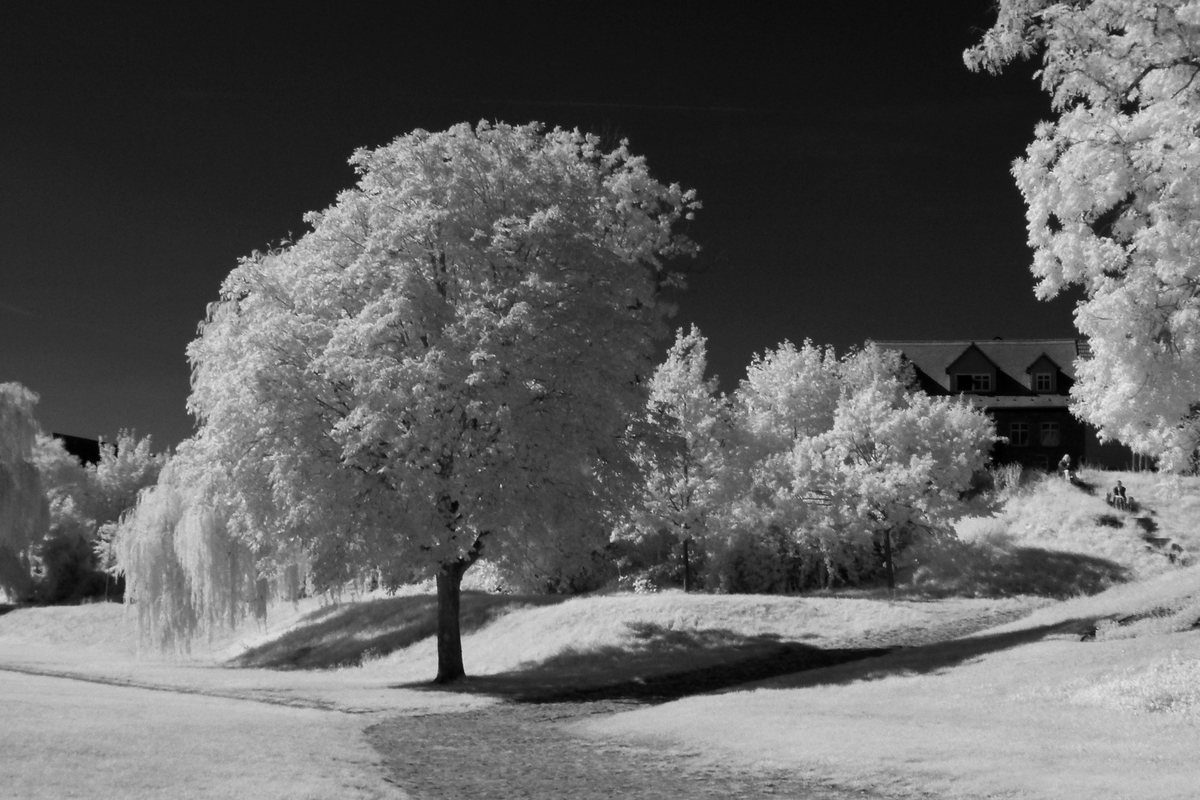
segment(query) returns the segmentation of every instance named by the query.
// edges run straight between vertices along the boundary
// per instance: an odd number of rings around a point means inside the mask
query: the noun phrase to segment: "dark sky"
[[[1050,109],[1025,66],[998,78],[967,72],[960,54],[991,23],[990,0],[913,3],[791,4],[709,10],[704,4],[426,4],[326,4],[324,12],[186,10],[174,3],[150,14],[107,3],[90,11],[44,3],[9,3],[0,31],[0,379],[20,382],[42,395],[37,414],[44,429],[92,437],[130,428],[173,446],[194,429],[184,407],[190,380],[184,349],[237,258],[304,231],[303,212],[328,206],[355,178],[346,161],[356,147],[380,145],[415,128],[438,130],[463,120],[537,121],[627,138],[658,178],[696,188],[704,205],[689,233],[705,248],[675,322],[699,324],[708,337],[711,366],[732,389],[753,354],[787,339],[848,346],[868,339],[1071,336],[1071,303],[1034,301],[1021,200],[1008,171]]]

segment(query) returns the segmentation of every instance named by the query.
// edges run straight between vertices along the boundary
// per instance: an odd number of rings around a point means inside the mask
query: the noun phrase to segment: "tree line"
[[[953,522],[965,514],[982,510],[984,470],[995,435],[994,422],[959,398],[932,398],[917,389],[913,371],[899,353],[868,345],[837,358],[832,348],[786,343],[755,357],[738,389],[728,398],[717,393],[715,378],[706,377],[706,341],[696,328],[679,336],[650,381],[648,417],[656,446],[641,445],[637,452],[646,476],[634,514],[616,533],[616,538],[636,543],[677,542],[682,554],[682,583],[722,591],[789,591],[853,584],[882,576],[895,589],[895,554],[915,537],[953,537]]]
[[[100,598],[120,600],[125,586],[118,572],[112,545],[121,516],[135,506],[141,490],[155,483],[168,455],[153,452],[150,436],[138,439],[132,431],[121,431],[115,442],[100,442],[98,463],[87,465],[66,451],[61,441],[41,431],[34,416],[38,395],[18,383],[0,384],[0,589],[13,600],[43,603],[75,602]]]

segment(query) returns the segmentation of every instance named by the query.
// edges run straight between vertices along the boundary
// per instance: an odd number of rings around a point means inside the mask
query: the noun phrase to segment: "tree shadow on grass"
[[[273,640],[248,650],[230,661],[230,666],[284,669],[321,669],[362,665],[364,658],[380,657],[437,634],[437,597],[430,595],[415,595],[327,606],[310,613],[293,629]],[[517,596],[462,592],[460,627],[464,634],[475,630],[517,607],[555,604],[568,598],[564,595]]]
[[[988,654],[1034,643],[1050,637],[1080,639],[1094,633],[1097,622],[1101,616],[1068,620],[1021,630],[965,637],[921,646],[896,648],[883,656],[836,667],[797,673],[772,680],[764,686],[751,688],[789,689],[823,685],[842,685],[900,675],[935,674],[977,659]]]
[[[548,703],[623,700],[663,702],[694,694],[717,691],[749,681],[763,679],[889,652],[887,648],[852,648],[826,649],[794,641],[781,641],[777,634],[744,635],[725,629],[678,630],[653,623],[627,623],[631,635],[626,643],[582,650],[570,648],[546,660],[491,676],[473,676],[449,685],[414,683],[391,686],[397,688],[502,696],[517,702]]]
[[[917,588],[933,597],[958,596],[999,597],[1022,595],[1062,598],[1094,594],[1131,579],[1129,568],[1110,560],[1086,554],[1033,547],[1017,547],[1003,548],[962,543],[957,546],[935,554],[927,568],[917,567]]]
[[[646,624],[644,648],[607,648],[582,652],[568,651],[542,663],[498,675],[471,677],[450,685],[414,683],[390,687],[430,691],[496,695],[520,703],[570,703],[602,701],[666,702],[693,695],[756,687],[756,683],[767,681],[770,688],[793,688],[821,684],[843,684],[895,675],[940,672],[989,653],[1031,643],[1052,635],[1080,636],[1095,627],[1095,620],[1082,619],[1020,631],[960,639],[915,647],[879,648],[822,648],[797,642],[783,642],[772,636],[742,637],[725,630],[676,631]]]

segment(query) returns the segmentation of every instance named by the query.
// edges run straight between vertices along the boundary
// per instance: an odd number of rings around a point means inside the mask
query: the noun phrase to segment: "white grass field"
[[[0,671],[0,798],[15,800],[60,800],[64,798],[143,800],[210,798],[281,800],[381,800],[406,796],[383,780],[379,757],[363,736],[361,721],[348,715],[212,697],[149,690]]]
[[[969,521],[961,533],[968,543],[1009,552],[1025,547],[1097,557],[1127,569],[1132,580],[1092,596],[1078,596],[1033,610],[1028,616],[954,642],[770,680],[735,692],[686,699],[577,726],[582,733],[654,745],[693,748],[714,758],[794,769],[825,783],[897,797],[1144,798],[1197,798],[1200,790],[1200,566],[1183,567],[1200,549],[1200,480],[1160,480],[1154,475],[1087,472],[1080,478],[1101,488],[1092,496],[1059,480],[1049,480],[1024,493],[993,519]],[[1120,477],[1143,507],[1135,512],[1113,511],[1103,503],[1104,488]],[[1154,520],[1153,537],[1181,543],[1183,557],[1173,564],[1158,545],[1147,546],[1138,517]],[[1124,523],[1119,528],[1096,522],[1110,512]],[[1091,629],[1094,640],[1080,640]]]
[[[1084,643],[1064,639],[1034,642],[948,664],[913,662],[888,657],[776,679],[758,689],[691,698],[582,725],[583,732],[640,743],[697,749],[714,758],[791,768],[824,783],[897,797],[1148,798],[1196,798],[1200,789],[1200,715],[1196,714],[1200,631],[1119,642]]]
[[[993,519],[966,523],[962,555],[928,563],[894,601],[876,591],[796,597],[661,594],[520,598],[478,594],[464,596],[464,659],[471,678],[454,691],[430,691],[426,683],[436,671],[430,596],[421,593],[329,606],[311,601],[273,613],[270,627],[220,636],[183,659],[142,653],[129,614],[111,605],[16,610],[0,617],[0,691],[6,692],[0,749],[27,742],[12,776],[0,774],[0,785],[55,786],[63,790],[107,769],[148,776],[125,793],[88,792],[88,796],[155,797],[156,774],[188,784],[191,765],[171,762],[195,735],[219,748],[225,719],[231,748],[186,759],[235,765],[208,796],[274,797],[274,774],[296,759],[315,774],[313,786],[349,786],[326,796],[354,797],[389,791],[360,736],[371,721],[406,713],[435,714],[486,708],[528,692],[644,682],[690,670],[732,666],[788,647],[816,652],[906,645],[886,655],[774,677],[757,683],[573,724],[577,736],[698,754],[716,764],[778,767],[828,786],[898,798],[1192,798],[1200,796],[1200,628],[1200,567],[1188,566],[1199,549],[1200,480],[1156,484],[1152,475],[1120,475],[1143,507],[1112,522],[1102,494],[1115,475],[1083,473],[1096,494],[1052,480],[1025,490]],[[183,695],[57,680],[69,689],[42,690],[5,668],[188,693]],[[1146,535],[1182,546],[1173,563]],[[326,741],[336,759],[312,755],[311,741]],[[1089,577],[1094,597],[1079,593],[1077,575]],[[278,730],[278,747],[254,743]],[[1018,594],[1022,586],[1040,589],[1046,597]],[[1025,577],[1004,574],[1015,566],[1029,570]],[[9,709],[19,709],[20,722],[9,724]]]

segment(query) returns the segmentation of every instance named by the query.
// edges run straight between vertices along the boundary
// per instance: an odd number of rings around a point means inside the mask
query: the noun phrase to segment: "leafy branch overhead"
[[[1046,0],[1001,0],[996,23],[965,56],[968,67],[996,72],[1017,58],[1040,58],[1042,87],[1050,94],[1057,119],[1039,124],[1025,156],[1012,168],[1027,205],[1028,231],[1039,298],[1052,298],[1072,285],[1082,287],[1085,296],[1076,309],[1076,325],[1089,339],[1094,357],[1080,364],[1072,395],[1074,412],[1137,451],[1157,456],[1166,468],[1187,469],[1200,441],[1200,167],[1200,3],[1177,0],[1100,0],[1084,3],[1053,3]]]

